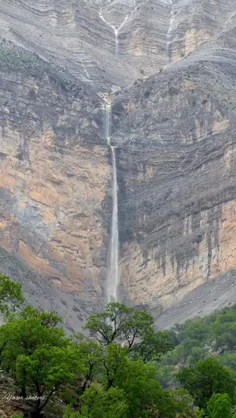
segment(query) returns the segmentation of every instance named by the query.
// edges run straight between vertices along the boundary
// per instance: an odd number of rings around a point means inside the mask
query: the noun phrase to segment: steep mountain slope
[[[79,79],[103,90],[113,85],[122,86],[129,84],[141,74],[139,70],[144,70],[149,74],[155,73],[156,69],[167,63],[166,48],[166,34],[169,23],[169,7],[161,1],[132,0],[122,1],[92,0],[88,1],[78,0],[42,0],[38,1],[28,0],[17,1],[5,0],[0,5],[1,19],[1,32],[2,36],[38,54],[44,59],[51,60],[67,68],[69,72]],[[119,29],[119,58],[115,56],[115,42],[114,25]]]
[[[31,0],[2,0],[0,6],[0,78],[0,151],[1,161],[0,196],[0,246],[13,256],[15,265],[25,263],[30,269],[33,283],[40,277],[51,289],[52,299],[64,294],[65,300],[57,304],[57,309],[66,314],[66,325],[75,327],[77,311],[86,312],[99,308],[105,301],[111,210],[111,156],[105,140],[105,114],[103,96],[109,93],[112,104],[112,143],[117,146],[119,234],[120,240],[121,291],[123,298],[138,305],[147,305],[156,314],[167,308],[171,311],[174,306],[187,306],[193,299],[191,292],[200,285],[204,296],[214,290],[209,285],[217,284],[225,272],[228,279],[223,281],[220,306],[228,303],[227,287],[230,282],[232,299],[236,295],[234,282],[236,262],[235,122],[236,118],[236,13],[233,1],[209,0],[177,0],[172,2],[163,0],[131,1]],[[35,287],[34,303],[42,304],[47,295]],[[192,305],[191,314],[215,308],[212,300],[210,306]],[[11,273],[12,259],[4,265],[4,271]],[[172,313],[162,321],[164,326],[173,321]],[[191,312],[180,308],[182,321]],[[173,317],[178,318],[177,307]],[[20,272],[17,279],[23,280]]]

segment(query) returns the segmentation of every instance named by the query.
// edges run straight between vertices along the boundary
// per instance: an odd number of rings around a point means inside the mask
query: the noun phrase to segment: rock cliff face
[[[123,102],[130,111],[123,110],[123,117],[119,118],[114,136],[122,137],[122,132],[129,132],[119,155],[120,191],[120,227],[121,231],[123,278],[127,293],[134,303],[143,303],[155,307],[159,301],[162,306],[170,306],[181,299],[187,292],[206,281],[217,277],[217,275],[235,267],[235,236],[234,232],[235,202],[235,177],[236,171],[234,130],[236,89],[233,67],[216,63],[203,63],[189,67],[179,67],[178,72],[170,70],[152,78],[144,83],[140,83],[136,98],[137,86],[132,87],[127,94],[117,98],[114,107],[118,106],[120,113]]]
[[[168,62],[166,51],[166,34],[168,30],[170,17],[170,5],[160,0],[128,0],[124,1],[94,0],[41,0],[37,1],[33,0],[5,0],[1,2],[0,9],[1,36],[38,54],[45,59],[56,63],[66,68],[69,73],[95,87],[106,91],[109,86],[123,86],[131,83],[144,72],[148,75],[153,74],[160,68]],[[112,26],[119,29],[119,58],[115,56],[115,34]]]
[[[106,197],[110,171],[107,148],[104,143],[103,134],[103,112],[100,99],[84,85],[71,78],[59,68],[50,66],[39,58],[3,40],[0,45],[1,61],[1,132],[0,137],[1,149],[0,186],[1,204],[0,235],[1,247],[26,263],[28,267],[50,277],[52,284],[65,292],[78,292],[78,299],[88,303],[98,299],[102,293],[103,281],[105,277],[106,257],[104,241],[106,237],[106,221],[104,217],[103,203]]]
[[[2,0],[0,7],[0,125],[0,197],[0,246],[3,250],[1,269],[22,281],[33,302],[62,312],[66,326],[76,328],[76,320],[83,320],[83,315],[102,306],[105,300],[108,249],[111,212],[111,156],[106,144],[104,130],[104,93],[112,93],[112,141],[116,146],[119,193],[119,220],[121,280],[121,291],[123,298],[135,304],[148,306],[156,314],[188,302],[188,295],[200,285],[203,295],[213,291],[208,283],[221,283],[221,296],[230,281],[231,295],[235,295],[234,272],[236,265],[236,185],[236,146],[235,131],[236,109],[236,16],[233,1],[209,0],[144,1],[70,0],[24,0],[18,1]],[[191,314],[201,309],[196,305]],[[227,304],[227,295],[220,303]],[[168,325],[168,317],[162,324]]]

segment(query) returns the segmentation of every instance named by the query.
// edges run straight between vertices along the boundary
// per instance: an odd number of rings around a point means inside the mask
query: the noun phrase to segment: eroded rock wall
[[[104,91],[113,86],[119,87],[131,84],[136,78],[155,73],[160,68],[167,63],[166,44],[166,34],[169,23],[169,5],[161,0],[130,0],[124,1],[120,0],[112,2],[108,0],[62,0],[58,1],[50,0],[45,1],[25,0],[2,0],[0,7],[1,36],[39,55],[46,60],[51,60],[64,67],[77,78]],[[122,27],[119,32],[119,57],[115,57],[115,36],[112,25],[117,28]]]
[[[0,47],[1,56],[5,58],[0,63],[0,73],[2,90],[0,98],[1,108],[0,153],[1,158],[0,175],[0,246],[27,264],[31,268],[50,278],[53,284],[64,292],[77,293],[80,299],[96,305],[102,297],[105,277],[106,262],[105,243],[107,238],[105,210],[102,205],[106,197],[110,173],[108,153],[103,134],[103,110],[100,98],[85,86],[70,77],[58,67],[51,67],[39,58],[7,42],[1,42]]]
[[[172,0],[87,1],[77,0],[43,1],[25,0],[2,0],[0,6],[0,156],[0,247],[5,251],[1,259],[2,269],[22,282],[29,294],[34,303],[49,308],[53,307],[62,312],[67,327],[76,327],[76,321],[83,320],[83,314],[99,308],[105,303],[105,293],[111,210],[111,157],[105,141],[103,94],[112,92],[112,141],[116,146],[119,194],[119,226],[123,297],[130,302],[147,306],[157,312],[179,303],[198,286],[211,283],[225,273],[233,277],[236,261],[235,119],[236,31],[235,7],[233,0]]]
[[[210,62],[180,67],[138,83],[126,93],[117,95],[113,105],[113,126],[116,131],[112,137],[119,143],[121,137],[125,137],[125,144],[120,148],[119,159],[120,190],[119,194],[120,234],[122,253],[122,275],[126,296],[136,304],[144,304],[154,308],[172,306],[183,298],[189,291],[227,271],[235,268],[236,260],[235,220],[236,206],[236,189],[235,185],[236,167],[235,119],[236,101],[235,66]]]

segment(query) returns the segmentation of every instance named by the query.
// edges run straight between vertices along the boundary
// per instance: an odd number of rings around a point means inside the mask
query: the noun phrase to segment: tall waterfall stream
[[[118,222],[118,193],[117,174],[116,155],[115,151],[115,147],[111,145],[111,104],[107,98],[105,107],[106,111],[105,120],[105,130],[106,140],[109,147],[110,147],[112,159],[112,213],[111,230],[110,237],[109,256],[108,267],[107,290],[107,298],[108,302],[118,301],[119,297],[119,245]]]

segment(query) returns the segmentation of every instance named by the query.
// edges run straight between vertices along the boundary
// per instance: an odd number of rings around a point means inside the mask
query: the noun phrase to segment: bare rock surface
[[[169,23],[169,8],[164,1],[144,0],[111,1],[107,0],[62,0],[58,1],[50,0],[45,1],[23,0],[2,0],[0,8],[1,35],[5,38],[39,55],[46,60],[52,60],[64,67],[77,78],[103,90],[113,85],[122,86],[129,84],[141,75],[140,70],[145,70],[147,74],[155,73],[158,68],[167,63],[166,48],[166,34]],[[115,37],[114,28],[119,29],[119,60],[115,55]]]
[[[114,140],[120,141],[126,131],[125,142],[120,148],[119,156],[120,190],[120,236],[122,248],[122,261],[124,286],[128,289],[128,296],[133,302],[156,306],[159,300],[161,306],[173,305],[189,291],[209,279],[215,279],[217,275],[235,267],[235,236],[234,232],[235,202],[235,148],[234,137],[236,92],[235,87],[235,66],[230,63],[191,63],[187,66],[179,66],[178,71],[171,69],[137,84],[121,95],[117,95],[113,107]]]
[[[107,157],[108,151],[103,139],[103,112],[100,98],[89,90],[89,87],[69,76],[59,68],[51,66],[35,55],[7,41],[2,41],[0,48],[2,59],[0,65],[1,91],[0,98],[1,107],[0,134],[1,151],[0,182],[0,235],[1,247],[25,263],[31,269],[38,271],[45,276],[51,277],[55,287],[69,294],[78,293],[79,299],[96,307],[103,290],[106,265],[106,255],[104,244],[106,237],[106,220],[104,216],[103,202],[107,193],[110,169]]]
[[[116,147],[119,194],[119,223],[122,293],[124,299],[138,306],[148,307],[156,315],[161,315],[158,323],[165,327],[201,312],[205,313],[235,301],[234,272],[236,265],[236,141],[236,13],[233,0],[207,0],[88,0],[0,0],[0,225],[1,269],[23,283],[32,302],[49,309],[51,302],[63,315],[67,328],[76,328],[87,314],[102,307],[105,302],[105,294],[111,211],[111,157],[104,136],[104,94],[109,93],[112,101],[112,141]]]
[[[208,281],[198,287],[189,293],[178,303],[173,307],[164,311],[160,316],[159,314],[155,324],[159,329],[170,328],[176,324],[195,317],[203,317],[210,314],[215,311],[235,304],[236,296],[236,274],[235,269],[217,277],[217,279]],[[157,314],[153,312],[154,316]]]

